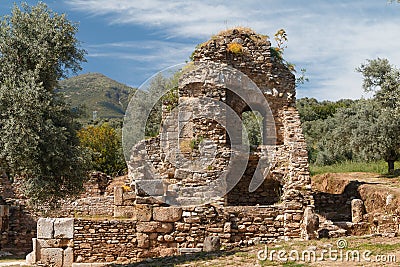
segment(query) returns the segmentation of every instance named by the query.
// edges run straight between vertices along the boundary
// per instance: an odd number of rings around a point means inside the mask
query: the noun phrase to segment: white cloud
[[[166,34],[160,38],[175,38],[193,40],[205,39],[225,28],[239,25],[253,27],[256,31],[272,35],[279,28],[285,28],[289,37],[288,48],[285,53],[287,60],[306,68],[311,79],[309,84],[300,89],[298,95],[303,96],[312,96],[323,99],[357,98],[362,95],[360,75],[353,70],[368,58],[386,57],[394,64],[400,61],[400,18],[398,14],[400,5],[394,4],[389,5],[385,1],[365,0],[343,1],[318,0],[312,1],[285,0],[261,1],[252,0],[248,1],[213,1],[209,0],[197,1],[173,0],[169,1],[155,0],[138,1],[124,0],[115,1],[103,0],[71,0],[67,2],[75,9],[95,15],[105,16],[110,24],[128,24],[160,30]],[[145,53],[139,54],[125,51],[123,46],[135,46],[139,43],[121,43],[109,44],[101,50],[99,46],[90,48],[91,56],[108,56],[102,52],[116,49],[111,54],[117,57],[155,63],[163,65],[179,63],[186,59],[195,46],[190,44],[165,40],[159,43],[153,41],[140,43],[145,47]]]
[[[168,66],[183,62],[188,59],[193,50],[193,44],[174,42],[152,40],[154,41],[141,42],[137,41],[115,42],[89,45],[86,47],[89,57],[104,58],[109,58],[123,60],[127,60],[131,62],[135,62],[138,64],[146,64],[146,68],[153,71],[157,71]]]

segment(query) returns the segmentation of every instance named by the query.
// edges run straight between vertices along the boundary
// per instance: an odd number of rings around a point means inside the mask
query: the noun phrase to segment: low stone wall
[[[33,250],[26,258],[27,264],[39,264],[43,266],[62,267],[71,267],[74,260],[73,248],[74,226],[74,219],[70,218],[59,218],[55,219],[49,218],[39,218],[37,225],[37,238],[33,238]]]
[[[227,248],[235,246],[266,242],[285,238],[285,227],[287,219],[282,206],[278,205],[265,207],[223,207],[208,205],[197,207],[154,207],[150,205],[136,205],[134,219],[104,220],[72,219],[38,219],[38,235],[33,244],[34,251],[27,258],[30,263],[55,264],[54,266],[70,266],[71,259],[70,252],[73,246],[74,262],[83,263],[116,262],[122,263],[135,262],[151,257],[159,257],[175,255],[187,252],[202,252],[204,240],[208,237],[217,237],[221,244]]]

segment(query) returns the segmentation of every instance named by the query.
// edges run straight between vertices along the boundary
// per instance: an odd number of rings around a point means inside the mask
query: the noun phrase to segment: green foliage
[[[369,162],[379,160],[385,160],[388,164],[388,172],[392,173],[394,169],[394,162],[400,158],[400,139],[397,135],[400,131],[400,83],[400,70],[389,64],[387,59],[379,59],[369,60],[356,69],[364,76],[363,87],[365,91],[375,93],[374,98],[366,100],[362,99],[354,102],[347,100],[335,102],[323,102],[319,103],[314,99],[300,99],[297,104],[303,124],[303,129],[308,145],[310,161],[318,165],[328,165],[348,160]]]
[[[202,136],[197,136],[199,137],[190,140],[190,145],[189,143],[190,148],[193,152],[193,150],[198,150],[199,148],[200,143],[204,140],[204,137]]]
[[[307,143],[308,156],[311,163],[317,162],[319,164],[324,165],[329,164],[351,157],[348,153],[344,152],[342,147],[337,148],[335,155],[327,155],[327,153],[324,149],[327,143],[330,143],[331,139],[327,140],[327,135],[336,128],[336,122],[329,119],[333,117],[338,110],[351,106],[356,101],[350,100],[340,100],[336,102],[326,101],[319,102],[313,98],[302,98],[297,101],[296,105],[298,109],[302,123],[302,127]],[[345,149],[348,146],[344,146]]]
[[[254,112],[250,111],[242,113],[242,117],[243,125],[242,132],[247,131],[247,136],[248,138],[246,139],[244,134],[242,134],[242,139],[243,137],[242,143],[250,146],[250,149],[253,150],[261,144],[262,144],[262,133],[261,135],[263,128],[263,118],[261,114],[259,112],[255,111]]]
[[[113,176],[123,174],[127,167],[123,155],[121,137],[121,131],[116,130],[107,123],[104,123],[98,126],[89,126],[78,131],[78,135],[81,146],[88,148],[90,150],[92,157],[93,167],[97,170]]]
[[[349,99],[345,99],[337,101],[338,102],[326,101],[319,102],[314,98],[305,98],[297,99],[296,106],[299,112],[300,116],[302,122],[309,121],[324,120],[334,115],[338,109],[348,107],[354,103],[354,101]]]
[[[284,29],[280,29],[275,33],[274,38],[274,39],[276,43],[276,47],[270,47],[270,51],[272,59],[275,59],[276,61],[281,63],[285,65],[292,73],[297,73],[295,64],[289,62],[284,59],[283,55],[284,51],[287,47],[287,44],[288,40],[286,31]],[[309,78],[306,77],[306,69],[302,67],[300,75],[296,78],[296,86],[303,84],[306,82],[309,82]]]
[[[382,175],[387,173],[387,167],[385,161],[373,161],[369,162],[355,161],[346,160],[330,165],[324,165],[324,166],[313,164],[310,165],[310,171],[311,175],[316,175],[326,173],[336,173],[357,172],[366,172],[382,174]]]
[[[85,51],[78,48],[79,44],[75,37],[77,29],[75,24],[68,21],[64,15],[59,15],[49,10],[45,4],[40,3],[32,8],[23,3],[22,10],[15,5],[11,16],[1,17],[0,26],[0,155],[0,164],[10,175],[18,175],[24,179],[24,188],[26,195],[34,201],[46,199],[50,201],[72,194],[78,193],[82,188],[82,183],[85,178],[88,165],[88,157],[81,149],[75,132],[78,126],[75,122],[75,115],[61,97],[54,92],[58,80],[67,75],[69,71],[75,72],[80,69],[80,62],[84,61]]]
[[[84,108],[86,112],[83,117],[87,120],[92,119],[94,110],[97,114],[97,118],[123,118],[126,109],[130,99],[136,90],[135,89],[115,81],[99,73],[88,73],[78,76],[69,78],[60,81],[57,92],[64,95],[73,108]]]

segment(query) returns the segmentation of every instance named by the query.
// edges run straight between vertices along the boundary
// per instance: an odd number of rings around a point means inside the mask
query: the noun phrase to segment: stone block
[[[50,239],[54,238],[54,219],[50,218],[39,218],[38,222],[37,223],[37,238],[40,239]]]
[[[150,205],[144,204],[136,204],[135,206],[135,210],[133,218],[134,219],[138,221],[141,221],[146,222],[151,220],[152,216],[152,208]]]
[[[362,221],[363,219],[364,211],[365,209],[363,201],[360,199],[353,199],[351,202],[352,221],[354,223],[358,223]]]
[[[202,251],[202,248],[178,248],[178,254],[198,253]]]
[[[164,248],[159,251],[159,256],[162,257],[168,257],[176,255],[177,251],[177,249],[175,248]]]
[[[56,218],[54,222],[54,237],[57,238],[69,239],[73,239],[74,229],[74,219],[72,218]]]
[[[44,248],[61,248],[69,246],[70,240],[68,239],[38,239],[37,238],[36,243],[39,249]]]
[[[135,185],[136,187],[136,194],[139,196],[143,196],[147,195],[152,196],[163,196],[164,194],[164,186],[162,180],[156,179],[147,180],[138,180]]]
[[[73,248],[69,247],[68,248],[64,250],[63,255],[63,267],[71,267],[73,263],[74,259]]]
[[[157,196],[153,197],[137,197],[135,201],[137,205],[138,204],[152,204],[150,205],[157,204],[163,204],[167,201],[166,200],[164,196]]]
[[[157,207],[153,208],[153,219],[157,221],[164,222],[175,222],[179,221],[182,217],[182,208],[180,207]]]
[[[35,264],[36,262],[36,258],[35,253],[36,255],[35,251],[34,251],[30,253],[26,256],[25,261],[27,265],[31,266]]]
[[[59,267],[63,267],[63,249],[59,248],[42,248],[41,251],[41,262],[46,266]]]
[[[119,187],[114,187],[114,204],[117,205],[123,205],[123,188],[118,186]]]
[[[137,244],[138,248],[149,248],[150,244],[149,237],[147,234],[141,233],[137,233]]]
[[[9,206],[7,205],[0,205],[0,217],[5,217],[9,215]]]
[[[218,251],[220,248],[220,238],[217,236],[208,236],[210,237],[205,237],[203,245],[203,251],[208,252],[214,251]]]
[[[135,216],[136,212],[135,207],[133,206],[114,206],[114,217],[117,218],[132,218]]]
[[[144,204],[136,204],[133,206],[114,206],[114,217],[118,218],[131,218],[135,220],[140,221],[146,222],[151,220],[152,216],[152,208],[150,205]]]
[[[136,228],[137,228],[137,232],[148,233],[156,233],[154,232],[161,233],[168,233],[172,232],[173,228],[173,224],[171,223],[165,223],[157,222],[151,221],[153,222],[138,222]]]

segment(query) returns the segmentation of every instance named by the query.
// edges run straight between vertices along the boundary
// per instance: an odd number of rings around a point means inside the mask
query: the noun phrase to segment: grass
[[[375,254],[383,254],[393,252],[400,250],[400,243],[390,244],[378,244],[380,243],[375,244],[370,242],[366,243],[360,244],[351,249],[364,250],[369,250]]]
[[[356,172],[365,172],[376,173],[384,175],[387,175],[387,163],[383,161],[371,162],[360,162],[346,161],[340,163],[324,166],[319,166],[311,164],[310,167],[310,173],[312,176],[320,174],[329,173],[335,173]]]

